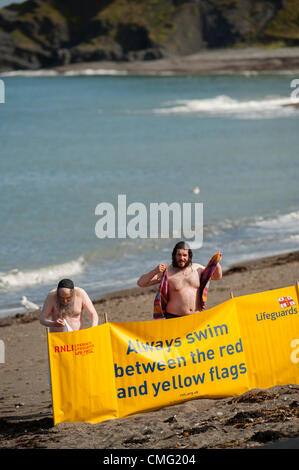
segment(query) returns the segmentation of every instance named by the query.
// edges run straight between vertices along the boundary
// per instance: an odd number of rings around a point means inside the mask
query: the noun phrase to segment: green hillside
[[[271,47],[294,46],[299,44],[299,3],[295,0],[252,1],[246,0],[90,0],[86,2],[79,0],[28,0],[23,3],[10,5],[0,10],[0,70],[24,68],[31,69],[80,62],[107,60],[121,61],[150,60],[159,58],[191,54],[204,49],[266,45]]]

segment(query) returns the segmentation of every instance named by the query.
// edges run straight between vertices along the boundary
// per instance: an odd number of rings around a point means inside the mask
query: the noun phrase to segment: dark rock
[[[172,423],[177,422],[176,416],[175,415],[170,417],[165,420],[164,419],[164,423]]]
[[[259,431],[255,433],[254,434],[251,438],[250,440],[255,441],[262,443],[264,443],[277,440],[282,438],[285,437],[284,434],[278,431],[272,430],[266,430],[264,431]]]
[[[253,389],[237,397],[232,399],[231,403],[240,403],[244,402],[253,403],[257,403],[268,400],[271,400],[279,397],[279,393],[273,393],[263,390]]]
[[[125,24],[119,24],[117,30],[115,39],[122,47],[125,54],[131,51],[135,51],[147,49],[152,47],[152,42],[149,37],[149,31],[143,26],[137,24],[131,23]]]

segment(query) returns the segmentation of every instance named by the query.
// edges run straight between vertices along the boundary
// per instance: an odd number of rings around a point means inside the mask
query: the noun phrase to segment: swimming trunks
[[[168,319],[181,317],[181,315],[177,315],[167,312],[165,312],[164,315],[165,318]]]

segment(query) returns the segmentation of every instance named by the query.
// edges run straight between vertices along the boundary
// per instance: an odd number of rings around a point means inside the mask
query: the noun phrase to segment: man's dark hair
[[[192,263],[192,258],[193,254],[191,249],[187,242],[181,241],[182,242],[178,242],[175,246],[172,253],[172,263],[174,267],[178,267],[176,261],[176,254],[177,250],[181,249],[188,250],[189,262],[187,265],[193,264]]]
[[[73,290],[74,288],[74,284],[72,280],[68,279],[63,279],[58,283],[57,290],[59,290],[61,288],[65,288]]]

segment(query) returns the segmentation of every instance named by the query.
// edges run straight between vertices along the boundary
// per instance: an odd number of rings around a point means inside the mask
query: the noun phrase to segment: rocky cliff
[[[191,54],[205,49],[272,44],[282,46],[290,46],[299,45],[299,5],[297,0],[129,0],[89,0],[85,2],[81,0],[28,0],[20,4],[12,4],[0,10],[0,71],[19,69],[36,69],[74,63],[106,60],[121,61],[147,60]]]

